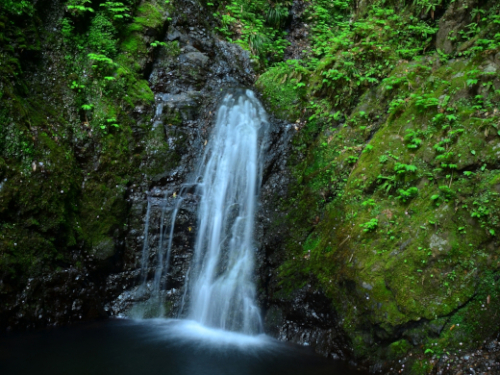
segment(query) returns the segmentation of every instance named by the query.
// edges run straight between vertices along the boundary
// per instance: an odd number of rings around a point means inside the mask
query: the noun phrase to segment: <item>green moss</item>
[[[151,41],[151,26],[158,32],[163,26],[162,6],[152,2],[144,2],[135,15],[147,17],[129,28],[132,19],[119,21],[110,18],[104,10],[90,15],[88,35],[83,27],[73,27],[72,23],[80,21],[67,18],[62,21],[62,39],[57,27],[38,27],[43,35],[37,48],[49,49],[54,52],[44,62],[50,69],[25,76],[21,70],[23,63],[29,64],[30,59],[17,65],[1,66],[2,78],[8,77],[0,98],[0,176],[3,182],[0,193],[0,273],[9,275],[9,281],[53,270],[62,265],[81,265],[83,260],[74,258],[75,248],[83,255],[87,252],[102,260],[109,258],[114,253],[114,238],[120,234],[125,222],[128,208],[124,196],[128,181],[139,175],[140,152],[133,158],[131,151],[139,141],[132,137],[132,126],[137,127],[136,121],[127,114],[139,104],[148,111],[155,98],[143,76],[142,69],[152,51],[148,45]],[[9,24],[13,33],[33,37],[26,27],[32,21],[39,22],[35,13],[33,20],[28,19],[23,23],[16,20]],[[26,44],[18,49],[11,39],[6,45],[1,32],[0,49],[3,54],[7,45],[13,57],[22,50],[33,50]],[[97,53],[114,58],[113,64],[101,65],[89,61],[89,53]],[[83,105],[91,108],[83,111]]]
[[[468,81],[486,57],[437,63],[437,56],[427,56],[398,64],[393,70],[384,70],[384,81],[370,89],[343,93],[345,119],[334,114],[339,86],[332,86],[331,91],[322,88],[325,70],[340,67],[341,58],[337,55],[321,60],[307,79],[307,92],[288,100],[279,85],[292,84],[285,65],[262,75],[259,81],[264,94],[272,100],[305,109],[308,122],[293,142],[297,155],[306,154],[305,158],[292,159],[290,165],[296,182],[282,208],[289,213],[284,225],[289,228],[290,241],[286,245],[287,259],[280,270],[281,284],[285,290],[313,279],[331,298],[358,355],[382,355],[371,344],[378,339],[398,341],[400,334],[429,348],[431,343],[438,343],[438,347],[455,348],[464,347],[468,334],[476,344],[490,333],[480,330],[485,324],[475,302],[484,275],[497,270],[496,236],[499,230],[497,155],[499,139],[496,130],[491,124],[497,121],[496,94],[491,90],[482,91],[480,98],[470,86]],[[450,329],[455,319],[468,329],[465,334]],[[418,362],[415,373],[427,372],[429,362]],[[374,220],[379,224],[370,231],[363,225]],[[420,353],[416,346],[404,349]],[[340,48],[342,56],[348,56],[348,52]],[[366,327],[378,327],[369,332]]]
[[[134,61],[134,55],[138,53],[140,54],[144,54],[148,51],[140,35],[136,33],[132,33],[125,39],[121,45],[121,49],[126,53],[129,54],[128,60]]]
[[[411,370],[410,370],[412,374],[419,375],[429,374],[433,368],[433,364],[431,364],[429,360],[415,360],[412,365]]]
[[[296,73],[286,64],[282,64],[269,69],[260,76],[255,86],[262,91],[265,100],[273,114],[291,121],[294,121],[300,117],[300,90],[296,87],[300,80],[299,77],[295,78],[291,76]]]
[[[145,80],[138,80],[131,85],[128,91],[128,95],[134,103],[139,103],[143,104],[150,105],[154,103],[154,95],[149,86],[148,82]]]
[[[146,2],[139,6],[137,11],[137,15],[134,19],[134,25],[140,25],[154,29],[158,28],[162,26],[165,19],[163,15],[164,11],[159,5],[154,2]]]
[[[452,60],[432,50],[439,20],[422,16],[422,9],[372,2],[352,11],[326,0],[315,0],[303,13],[308,25],[309,44],[304,46],[303,59],[276,64],[258,77],[257,85],[271,113],[295,123],[294,154],[288,159],[293,182],[287,197],[274,197],[287,216],[272,224],[284,232],[283,263],[279,269],[277,298],[292,298],[295,289],[311,284],[331,298],[347,335],[351,338],[356,355],[395,359],[410,352],[420,359],[409,365],[414,373],[424,373],[432,368],[430,358],[447,350],[472,348],[498,328],[498,281],[500,268],[497,236],[500,232],[500,171],[498,167],[498,76],[484,72],[496,52],[494,21],[467,41],[461,36]],[[104,261],[113,255],[115,238],[120,236],[128,210],[125,195],[126,186],[146,173],[148,182],[161,180],[166,168],[177,166],[185,139],[166,144],[172,128],[181,133],[181,112],[166,113],[162,124],[152,128],[147,114],[138,122],[130,116],[131,110],[141,105],[148,114],[155,99],[142,71],[153,55],[152,41],[157,40],[174,5],[145,1],[137,4],[133,18],[115,22],[102,13],[88,15],[89,37],[78,19],[63,21],[64,44],[51,27],[37,27],[36,17],[10,21],[0,9],[0,48],[2,53],[0,107],[0,178],[3,182],[0,191],[0,271],[13,277],[53,270],[61,264],[81,266],[82,262],[68,256],[74,248]],[[270,4],[256,2],[225,7],[226,25],[243,25],[241,36],[221,24],[220,33],[239,39],[239,43],[259,56],[261,69],[281,56],[284,46],[280,26],[273,30],[262,18]],[[51,86],[25,73],[21,52],[39,50],[41,42],[51,46],[50,63],[58,78]],[[88,53],[111,55],[116,65],[90,67]],[[163,50],[166,67],[181,52],[176,41]],[[480,47],[481,39],[489,40],[489,47]],[[178,22],[186,22],[186,15],[180,14]],[[258,46],[264,35],[270,40]],[[196,77],[200,72],[187,70]]]
[[[111,20],[102,13],[98,13],[95,18],[93,18],[89,33],[89,37],[88,42],[90,47],[93,51],[101,53],[107,56],[114,56],[117,51],[117,42],[116,37],[117,31]]]
[[[114,244],[111,237],[116,233],[113,232],[122,230],[125,223],[125,215],[127,211],[127,206],[124,197],[125,190],[123,185],[113,185],[115,181],[109,181],[108,184],[101,183],[90,180],[86,183],[83,197],[80,204],[81,209],[80,216],[81,235],[92,248],[91,252],[99,259],[105,259],[114,254]]]
[[[120,48],[125,53],[120,59],[121,64],[135,72],[139,72],[143,70],[147,61],[152,53],[154,49],[149,45],[159,37],[159,32],[163,29],[166,18],[164,6],[154,1],[145,1],[136,9],[136,15],[131,23],[127,25]]]
[[[399,341],[391,343],[389,346],[389,351],[391,356],[396,358],[401,357],[408,353],[412,348],[412,345],[406,340],[399,340]]]

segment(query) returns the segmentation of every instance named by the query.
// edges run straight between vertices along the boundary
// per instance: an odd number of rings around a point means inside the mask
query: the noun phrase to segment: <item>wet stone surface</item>
[[[464,375],[468,374],[481,375],[491,375],[500,373],[500,344],[498,340],[493,340],[489,342],[484,342],[482,346],[477,350],[473,351],[462,351],[448,355],[443,355],[442,357],[437,363],[435,374],[440,375]]]

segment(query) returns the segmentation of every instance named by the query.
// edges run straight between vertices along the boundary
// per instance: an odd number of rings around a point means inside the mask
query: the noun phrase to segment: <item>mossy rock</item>
[[[101,261],[111,258],[115,253],[115,246],[113,238],[107,237],[105,237],[92,247],[92,249],[90,253],[97,259]]]
[[[295,72],[284,63],[268,70],[260,76],[256,83],[256,88],[262,92],[265,103],[269,108],[270,112],[280,118],[295,122],[300,116],[300,90],[296,87],[299,82],[293,84],[288,77]],[[298,81],[296,77],[294,82]]]
[[[384,84],[365,92],[340,129],[324,128],[313,142],[306,139],[325,118],[311,120],[301,136],[308,148],[307,158],[292,168],[297,181],[289,200],[287,225],[292,228],[294,239],[287,244],[288,259],[281,269],[282,285],[292,288],[311,278],[318,280],[342,317],[343,327],[353,341],[356,352],[361,356],[375,353],[372,344],[376,340],[397,339],[401,332],[412,345],[404,350],[420,350],[416,347],[437,342],[443,347],[456,348],[472,342],[448,323],[460,318],[464,327],[484,327],[484,320],[475,321],[467,311],[474,309],[484,275],[497,272],[499,253],[494,244],[499,223],[494,217],[499,214],[498,181],[495,158],[500,140],[489,124],[499,116],[481,109],[473,90],[465,90],[467,74],[457,75],[457,71],[472,71],[482,64],[480,60],[456,60],[436,66],[430,59],[400,64],[389,76],[391,83],[403,79],[410,84],[387,88]],[[406,98],[398,111],[391,111],[391,102],[398,97]],[[488,335],[487,331],[479,331],[472,341]],[[487,100],[495,100],[497,94],[490,92]],[[366,327],[378,327],[369,334]]]

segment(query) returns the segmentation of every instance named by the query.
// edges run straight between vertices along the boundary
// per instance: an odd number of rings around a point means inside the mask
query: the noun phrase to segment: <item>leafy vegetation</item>
[[[418,1],[375,1],[358,8],[354,1],[311,1],[303,15],[309,34],[309,48],[304,50],[302,59],[288,61],[269,67],[257,83],[270,107],[289,120],[298,124],[294,141],[295,155],[290,162],[294,183],[288,198],[275,197],[288,214],[280,229],[287,228],[286,260],[280,269],[279,284],[283,293],[315,280],[332,300],[358,355],[396,357],[412,351],[416,362],[411,371],[431,371],[434,362],[443,352],[438,349],[455,350],[474,347],[491,335],[486,328],[493,318],[495,308],[481,309],[475,293],[483,287],[480,280],[488,274],[496,280],[500,277],[496,237],[499,232],[498,169],[497,151],[500,140],[496,124],[499,119],[498,62],[490,58],[500,52],[498,17],[500,6],[494,2]],[[303,253],[305,238],[317,239],[306,260],[296,255]],[[382,338],[395,340],[391,347],[375,349],[370,343]],[[366,338],[366,326],[379,326],[383,331]],[[443,333],[437,334],[429,327],[434,324],[443,324]],[[458,20],[459,7],[469,5],[463,16],[466,21]],[[491,296],[499,296],[496,288]],[[451,30],[446,36],[441,30]]]
[[[139,174],[131,146],[136,142],[131,135],[135,121],[129,114],[138,105],[149,106],[153,101],[153,95],[143,75],[146,58],[154,53],[147,41],[155,42],[166,21],[165,11],[167,4],[132,0],[93,2],[89,0],[69,0],[53,6],[60,7],[59,18],[44,20],[42,2],[4,0],[0,9],[0,160],[0,269],[4,284],[22,282],[24,276],[56,268],[56,262],[81,263],[81,259],[72,259],[70,255],[77,245],[85,250],[81,256],[92,254],[104,243],[113,245],[113,235],[122,230],[125,218],[124,187],[133,176]],[[135,42],[134,57],[144,60],[140,63],[123,57],[130,54],[130,40]],[[87,164],[93,156],[99,167],[92,168]],[[156,47],[169,48],[170,44],[156,42]],[[95,151],[92,157],[87,153]]]
[[[291,2],[287,0],[280,0],[271,2],[263,0],[250,1],[244,0],[235,0],[230,2],[221,1],[207,2],[207,6],[214,12],[213,15],[219,20],[220,26],[216,29],[229,40],[234,41],[251,52],[253,57],[260,66],[265,67],[274,62],[278,62],[282,60],[284,51],[289,44],[285,38],[286,34],[284,30],[285,24],[289,16],[289,9]]]
[[[27,15],[32,15],[34,11],[32,1],[26,0],[4,0],[2,4],[4,11],[11,14],[19,16],[24,14]]]

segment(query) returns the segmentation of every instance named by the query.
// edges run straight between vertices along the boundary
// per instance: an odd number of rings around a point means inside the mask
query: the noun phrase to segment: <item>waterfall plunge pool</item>
[[[0,374],[7,375],[154,375],[333,375],[359,375],[366,374],[349,367],[343,362],[325,359],[313,353],[311,349],[279,342],[265,335],[249,336],[243,334],[207,328],[196,322],[160,319],[142,320],[115,319],[28,332],[1,333],[0,338]]]

